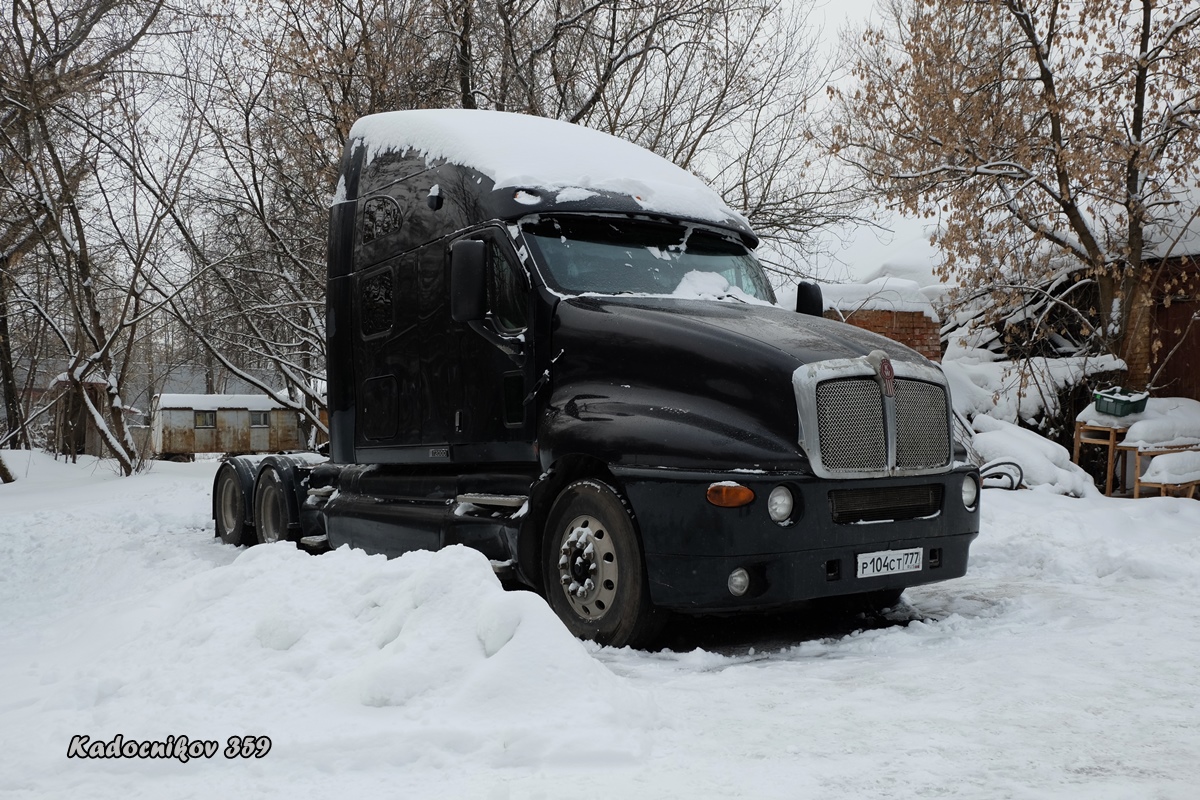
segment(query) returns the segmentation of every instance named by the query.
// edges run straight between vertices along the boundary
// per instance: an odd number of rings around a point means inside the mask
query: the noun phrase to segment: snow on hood
[[[367,148],[367,163],[382,154],[416,149],[432,162],[441,159],[476,170],[492,179],[497,187],[539,188],[558,193],[559,200],[584,198],[597,191],[630,195],[647,211],[718,222],[732,218],[746,222],[742,216],[728,207],[719,195],[698,178],[648,150],[608,134],[559,120],[497,111],[442,109],[390,112],[362,117],[351,128],[350,140],[360,140]]]

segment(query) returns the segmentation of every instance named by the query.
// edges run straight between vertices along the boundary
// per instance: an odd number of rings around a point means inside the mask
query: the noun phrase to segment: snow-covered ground
[[[1200,501],[1177,499],[1075,499],[1039,492],[984,492],[983,527],[967,578],[907,592],[907,603],[884,621],[852,620],[831,632],[809,617],[789,617],[777,624],[724,623],[712,644],[653,653],[598,648],[570,639],[538,597],[501,591],[484,558],[462,548],[388,561],[348,550],[311,558],[285,545],[236,550],[213,539],[208,496],[215,463],[156,464],[150,473],[120,480],[100,462],[72,465],[6,451],[3,456],[21,481],[0,488],[0,796],[7,798],[326,797],[501,798],[1195,798],[1200,780]],[[192,759],[67,759],[73,736],[81,748],[119,736],[142,743],[181,737],[219,742],[217,755]],[[262,758],[224,758],[229,736],[269,736],[272,748]]]

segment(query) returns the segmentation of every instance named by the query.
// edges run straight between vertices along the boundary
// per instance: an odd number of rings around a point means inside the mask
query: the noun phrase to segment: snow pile
[[[952,340],[943,356],[942,367],[950,384],[955,410],[969,417],[986,414],[997,419],[1012,422],[1023,420],[1031,422],[1045,416],[1052,416],[1060,412],[1059,395],[1066,388],[1077,385],[1090,375],[1122,369],[1125,364],[1113,356],[1046,358],[1032,358],[1018,363],[1005,359],[989,350],[964,346]]]
[[[268,784],[290,781],[296,768],[316,776],[416,764],[448,769],[465,760],[479,769],[621,763],[640,754],[656,718],[654,702],[593,658],[585,645],[570,636],[540,597],[528,592],[504,592],[483,555],[460,547],[391,560],[346,549],[313,558],[286,544],[242,549],[222,545],[213,536],[209,497],[215,462],[155,465],[151,473],[120,480],[100,462],[72,465],[52,462],[46,455],[5,454],[19,481],[0,487],[0,605],[6,609],[0,624],[0,742],[8,767],[0,766],[0,795],[23,789],[37,796],[66,796],[85,783],[88,796],[244,796],[262,792],[246,779],[269,774]],[[275,746],[264,760],[239,767],[219,756],[184,770],[153,760],[63,761],[68,744],[76,734],[107,740],[118,734],[133,740],[162,740],[171,735],[224,741],[232,735],[269,735]],[[35,784],[16,777],[39,775]]]
[[[1152,398],[1147,399],[1145,411],[1118,417],[1098,412],[1094,401],[1077,415],[1077,420],[1089,424],[1128,429],[1123,443],[1149,447],[1200,444],[1200,401],[1184,398]]]
[[[1071,461],[1070,453],[1060,445],[1017,425],[980,414],[971,422],[976,432],[971,444],[986,462],[1005,460],[1015,461],[1021,466],[1025,485],[1033,489],[1078,497],[1093,497],[1100,494],[1089,474]]]
[[[444,160],[476,169],[493,180],[496,187],[542,188],[555,193],[559,199],[584,199],[592,192],[612,192],[630,196],[646,210],[717,222],[733,219],[748,225],[743,217],[728,207],[719,195],[698,178],[657,155],[630,142],[582,126],[548,118],[494,111],[442,109],[389,112],[362,117],[352,127],[349,140],[361,140],[368,150],[368,162],[383,153],[413,149],[423,153],[428,161]]]
[[[844,318],[859,310],[876,310],[921,313],[936,323],[940,319],[932,304],[917,282],[902,278],[883,276],[862,284],[820,284],[826,310],[838,311]]]
[[[909,590],[895,625],[829,633],[798,632],[791,624],[752,645],[655,654],[582,645],[566,635],[541,600],[527,593],[503,594],[482,557],[461,548],[389,561],[347,550],[312,558],[281,545],[241,550],[214,541],[208,505],[215,462],[157,465],[151,473],[120,480],[100,462],[70,465],[5,453],[19,483],[0,487],[0,642],[0,794],[12,798],[438,797],[520,800],[578,794],[639,798],[755,797],[766,800],[935,797],[1192,798],[1199,778],[1200,637],[1191,600],[1200,588],[1200,502],[1173,498],[1076,500],[1038,492],[984,492],[981,525],[967,578]],[[270,736],[273,748],[263,758],[67,759],[69,743],[78,735],[148,741],[183,735],[225,744],[230,736]]]
[[[10,731],[38,723],[55,742],[81,732],[120,732],[133,739],[161,738],[166,733],[204,734],[261,733],[267,719],[275,746],[329,767],[341,759],[401,765],[412,758],[465,759],[498,765],[584,762],[589,758],[631,758],[644,744],[625,728],[640,728],[653,719],[652,704],[590,656],[582,643],[570,636],[538,595],[503,591],[484,556],[461,547],[413,553],[391,561],[347,548],[316,558],[283,544],[245,549],[230,566],[213,569],[122,606],[79,618],[75,633],[81,643],[68,658],[11,676],[28,702]],[[584,751],[569,733],[574,721],[585,721],[592,740]],[[345,741],[357,741],[354,753],[329,755],[330,748]],[[102,638],[89,632],[102,629],[111,632]]]

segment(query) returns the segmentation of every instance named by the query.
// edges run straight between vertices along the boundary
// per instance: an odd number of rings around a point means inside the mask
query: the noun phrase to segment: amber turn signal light
[[[710,503],[720,507],[731,508],[744,506],[752,502],[756,498],[752,489],[733,482],[720,482],[711,484],[707,491],[707,498]]]

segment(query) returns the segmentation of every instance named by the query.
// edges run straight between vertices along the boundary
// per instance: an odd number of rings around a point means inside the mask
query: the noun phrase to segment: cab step
[[[465,493],[456,496],[456,502],[460,504],[469,504],[484,507],[520,508],[529,498],[524,495],[513,495],[478,493]]]
[[[327,552],[331,549],[328,542],[328,537],[325,533],[320,535],[303,537],[299,540],[298,545],[301,549],[311,554],[316,555]]]

